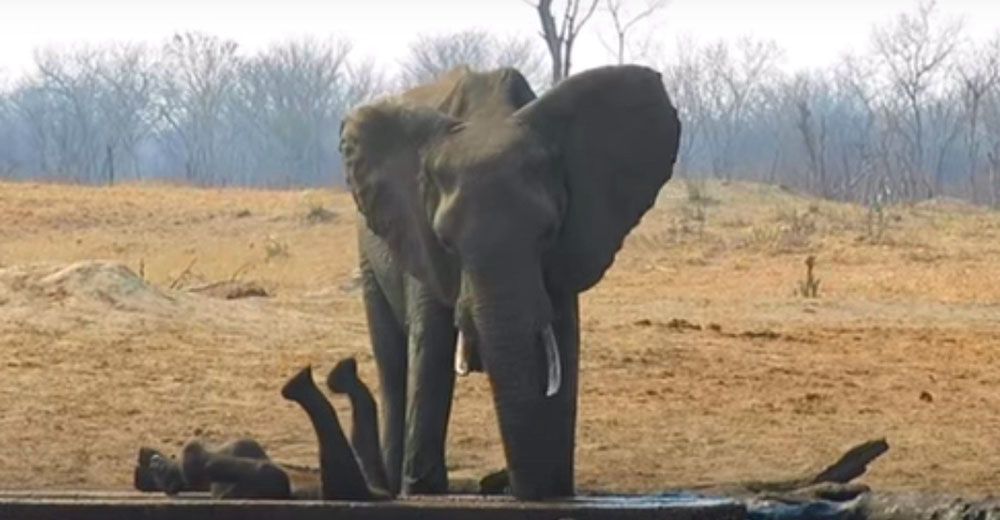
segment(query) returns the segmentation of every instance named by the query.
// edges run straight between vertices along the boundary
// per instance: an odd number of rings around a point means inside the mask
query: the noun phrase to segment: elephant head
[[[359,107],[345,118],[341,134],[344,163],[355,200],[370,229],[383,239],[404,268],[455,309],[455,326],[476,346],[492,386],[513,492],[518,498],[542,498],[572,493],[572,421],[562,416],[575,414],[575,390],[560,387],[567,371],[577,367],[560,359],[562,337],[551,327],[559,312],[556,295],[573,295],[593,286],[611,264],[627,233],[651,206],[663,184],[671,177],[681,126],[656,71],[635,65],[593,69],[565,80],[539,98],[510,111],[462,109],[469,115],[456,117],[454,94],[437,109],[414,104],[403,97]],[[570,425],[569,436],[553,434],[556,423]]]

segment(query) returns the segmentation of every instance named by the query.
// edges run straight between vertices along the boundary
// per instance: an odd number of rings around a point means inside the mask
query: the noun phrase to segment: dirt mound
[[[118,262],[97,260],[63,264],[50,263],[21,265],[0,269],[0,304],[40,305],[47,303],[58,303],[65,306],[96,308],[107,307],[117,310],[156,313],[176,304],[175,298],[148,284],[126,266]]]

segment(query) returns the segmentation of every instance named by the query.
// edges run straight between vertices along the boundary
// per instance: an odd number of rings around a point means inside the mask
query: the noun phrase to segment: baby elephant
[[[251,499],[318,498],[316,488],[317,480],[314,475],[311,484],[307,480],[305,488],[296,488],[287,469],[270,460],[262,447],[254,439],[240,439],[215,447],[209,446],[198,438],[185,443],[178,458],[168,458],[158,451],[141,447],[135,482],[137,488],[148,491],[157,490],[172,496],[183,491],[210,491],[214,498]]]
[[[213,498],[244,499],[281,499],[376,500],[389,498],[377,431],[376,405],[370,391],[358,376],[355,359],[347,358],[336,365],[327,378],[327,384],[333,392],[347,394],[351,400],[353,420],[350,444],[345,437],[334,410],[313,382],[310,367],[306,367],[290,379],[281,390],[283,396],[300,404],[309,416],[319,440],[320,450],[320,471],[275,463],[270,459],[261,445],[253,439],[240,439],[218,446],[210,446],[197,438],[185,444],[178,458],[170,458],[151,448],[141,448],[134,476],[135,488],[145,491],[162,491],[171,496],[184,491],[210,491]]]

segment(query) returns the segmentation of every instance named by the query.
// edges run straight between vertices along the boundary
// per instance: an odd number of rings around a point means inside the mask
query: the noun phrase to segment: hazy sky
[[[536,12],[522,0],[61,0],[0,0],[0,68],[12,76],[29,69],[33,48],[51,43],[62,44],[116,40],[158,41],[180,30],[198,30],[234,39],[247,49],[256,49],[272,41],[304,35],[349,37],[359,54],[375,57],[392,66],[405,53],[407,43],[420,33],[479,27],[502,33],[518,33],[535,37],[538,25]],[[785,65],[793,68],[828,65],[847,49],[863,49],[868,43],[872,23],[883,23],[899,12],[914,8],[914,0],[674,0],[654,19],[655,36],[669,51],[681,34],[704,40],[751,35],[775,40],[785,51]],[[966,38],[982,39],[1000,30],[1000,0],[938,0],[943,15],[963,18]],[[610,30],[604,17],[588,27],[580,42],[575,60],[577,70],[602,63],[610,58],[597,36]]]

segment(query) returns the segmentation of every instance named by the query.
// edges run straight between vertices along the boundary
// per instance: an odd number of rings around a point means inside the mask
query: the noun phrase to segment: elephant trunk
[[[512,495],[520,499],[538,499],[570,496],[574,493],[573,472],[576,401],[576,343],[571,324],[557,320],[540,327],[510,327],[510,321],[491,322],[489,318],[476,319],[484,364],[490,380],[509,472]]]
[[[371,500],[376,497],[368,487],[354,454],[344,435],[335,412],[330,404],[314,383],[311,374],[311,367],[307,366],[290,379],[282,389],[282,396],[299,404],[308,415],[318,438],[319,448],[322,495],[323,500]]]

